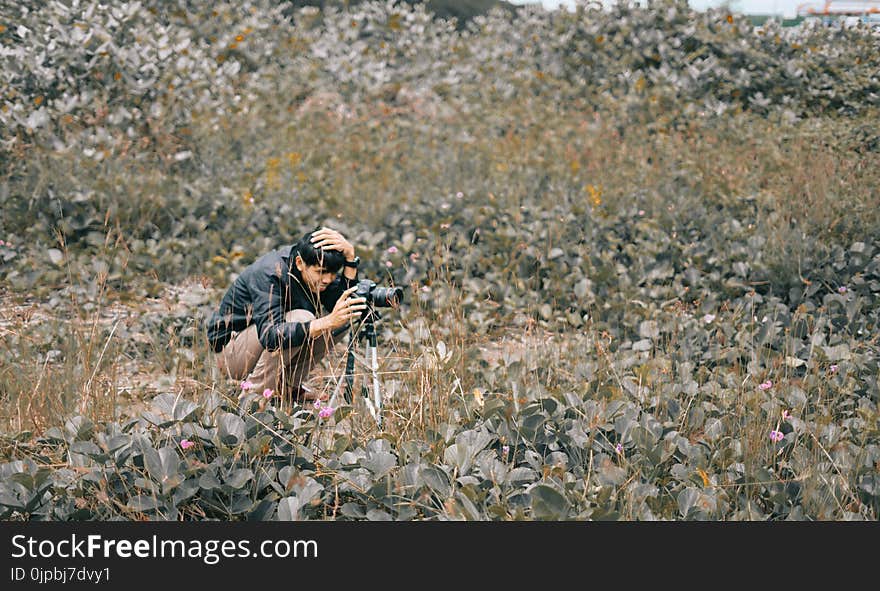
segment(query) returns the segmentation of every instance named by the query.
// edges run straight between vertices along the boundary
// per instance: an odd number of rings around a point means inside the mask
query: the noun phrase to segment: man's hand
[[[349,324],[354,320],[358,318],[367,307],[365,298],[359,297],[351,297],[352,292],[356,291],[357,285],[344,291],[336,303],[331,313],[320,318],[316,319],[311,322],[311,332],[318,333],[330,330],[335,330]],[[311,338],[317,336],[317,334],[310,334]]]
[[[311,239],[312,245],[315,249],[333,250],[337,250],[343,253],[347,261],[352,262],[355,257],[355,250],[352,244],[346,240],[342,234],[335,230],[323,227],[312,233]]]

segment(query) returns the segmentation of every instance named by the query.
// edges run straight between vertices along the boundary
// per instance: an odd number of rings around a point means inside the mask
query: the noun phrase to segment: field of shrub
[[[867,27],[751,25],[747,18],[724,11],[692,12],[683,1],[547,12],[537,7],[493,11],[461,25],[402,2],[364,2],[347,10],[298,8],[273,0],[4,3],[0,26],[0,518],[8,520],[569,520],[877,520],[880,515],[880,197],[880,32]],[[362,276],[407,289],[403,307],[382,311],[378,349],[385,406],[380,427],[356,400],[322,414],[310,405],[287,407],[274,399],[241,410],[238,385],[218,378],[201,325],[236,274],[265,251],[293,241],[319,223],[339,229],[358,248]],[[333,391],[346,362],[341,352],[328,358],[310,384]]]

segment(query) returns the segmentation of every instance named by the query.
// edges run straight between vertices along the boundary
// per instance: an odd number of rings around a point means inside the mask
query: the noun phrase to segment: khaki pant
[[[333,348],[333,340],[329,334],[313,339],[306,338],[303,344],[299,347],[266,351],[259,341],[255,324],[239,333],[234,333],[232,338],[218,355],[218,367],[221,374],[235,380],[247,380],[253,384],[251,391],[261,395],[267,388],[289,400],[301,400],[300,389],[314,365],[320,361],[327,352]],[[286,322],[307,322],[315,319],[314,315],[307,310],[297,309],[288,312],[285,316]]]

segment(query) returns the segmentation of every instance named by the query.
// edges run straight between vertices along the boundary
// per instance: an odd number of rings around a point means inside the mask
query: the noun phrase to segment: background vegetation
[[[84,2],[5,6],[0,17],[0,279],[1,516],[6,519],[871,519],[878,518],[878,297],[880,282],[878,33],[868,28],[752,26],[746,18],[720,11],[693,14],[683,2],[547,13],[537,8],[492,11],[463,23],[437,18],[420,5],[368,2],[344,10],[301,8],[275,2]],[[218,380],[199,325],[237,273],[266,250],[292,241],[318,222],[338,228],[358,246],[367,278],[407,287],[407,304],[383,315],[379,347],[387,410],[380,430],[357,403],[322,417],[312,407],[286,407],[273,398],[240,412],[237,385]],[[339,354],[312,379],[315,389],[334,389],[345,361]]]

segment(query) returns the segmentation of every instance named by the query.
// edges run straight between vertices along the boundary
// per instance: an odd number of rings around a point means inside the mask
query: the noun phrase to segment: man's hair
[[[321,228],[316,228],[304,235],[295,246],[294,250],[302,259],[305,264],[309,266],[320,265],[324,271],[334,273],[338,272],[343,266],[345,259],[344,254],[338,250],[326,250],[322,248],[315,249],[311,241],[312,233]]]

